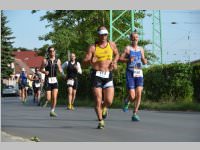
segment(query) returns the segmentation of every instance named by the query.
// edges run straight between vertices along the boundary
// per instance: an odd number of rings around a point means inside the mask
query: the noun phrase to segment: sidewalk
[[[6,132],[1,131],[1,142],[34,142],[32,141],[31,140],[16,136],[11,135],[6,133]]]

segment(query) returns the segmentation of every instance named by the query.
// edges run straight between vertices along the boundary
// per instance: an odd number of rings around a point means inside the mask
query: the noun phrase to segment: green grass
[[[139,109],[142,110],[160,110],[177,111],[199,111],[200,113],[200,103],[190,102],[158,102],[146,101],[142,101]],[[82,107],[94,107],[95,103],[94,100],[84,99],[85,100],[76,98],[78,99],[75,100],[75,106]],[[114,100],[112,105],[111,108],[122,108],[122,104],[123,105],[121,100]],[[62,98],[58,100],[58,104],[56,105],[65,105],[67,104],[66,99]],[[131,104],[130,108],[133,108],[133,104]],[[44,101],[44,98],[43,99]]]
[[[142,102],[140,106],[140,109],[153,110],[167,110],[171,111],[169,110],[176,111],[200,111],[200,103],[188,102],[156,102],[144,101],[146,102]]]

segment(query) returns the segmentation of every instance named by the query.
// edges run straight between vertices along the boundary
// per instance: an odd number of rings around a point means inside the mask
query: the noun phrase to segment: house
[[[19,50],[13,53],[13,54],[15,57],[15,75],[19,77],[21,70],[21,68],[25,68],[26,72],[31,75],[34,73],[36,67],[39,68],[40,68],[41,65],[44,58],[45,57],[39,56],[38,56],[37,52],[29,50],[30,51],[21,51]],[[44,74],[43,74],[42,75],[43,80],[45,76]],[[31,82],[30,83],[31,85]]]
[[[44,58],[45,57],[39,56],[38,56],[37,52],[29,50],[27,51],[23,51],[19,50],[14,52],[13,51],[14,61],[12,64],[14,70],[13,74],[12,74],[10,79],[5,79],[4,78],[3,83],[7,85],[12,85],[16,86],[18,78],[19,78],[20,74],[22,68],[25,68],[26,72],[31,75],[34,73],[35,67],[41,68],[40,67],[41,65]],[[44,79],[45,74],[42,74],[42,78]],[[31,85],[31,81],[29,81],[29,85]]]
[[[29,50],[30,51],[21,51],[19,50],[13,53],[13,54],[15,58],[15,60],[20,60],[27,65],[27,72],[34,72],[34,68],[37,67],[39,68],[41,65],[44,58],[42,56],[38,56],[37,53],[37,52]],[[18,71],[20,70],[16,69],[15,72],[15,73],[19,73]],[[21,66],[20,68],[22,68]]]

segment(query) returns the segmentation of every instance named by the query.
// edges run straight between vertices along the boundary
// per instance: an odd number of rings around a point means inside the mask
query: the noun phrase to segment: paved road
[[[1,105],[1,117],[2,131],[12,135],[22,137],[29,140],[31,136],[36,136],[40,138],[41,142],[200,142],[200,112],[186,112],[152,111],[140,111],[141,122],[130,122],[131,115],[131,111],[125,113],[118,109],[109,109],[109,116],[106,121],[106,125],[105,129],[101,130],[96,129],[97,123],[96,116],[93,108],[78,108],[74,111],[67,110],[63,107],[57,107],[56,111],[59,116],[56,118],[49,118],[49,112],[50,108],[45,108],[34,106],[30,101],[28,104],[24,105],[20,103],[18,98],[13,97],[2,98]],[[1,141],[5,141],[4,136]]]

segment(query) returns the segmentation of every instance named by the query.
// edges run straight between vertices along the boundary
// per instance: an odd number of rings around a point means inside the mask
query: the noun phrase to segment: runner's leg
[[[73,89],[72,92],[72,110],[74,110],[74,103],[76,96],[76,89]]]
[[[53,99],[52,100],[52,109],[55,109],[57,102],[58,89],[53,89],[52,94]]]
[[[139,86],[136,88],[136,97],[134,109],[134,113],[135,115],[138,111],[140,105],[142,93],[143,87]]]
[[[97,117],[100,122],[103,118],[102,117],[102,88],[95,88],[94,86],[93,91],[93,92],[96,104],[95,105],[95,109],[97,116]]]
[[[40,89],[38,89],[37,94],[37,98],[38,102],[37,100],[39,106],[40,104],[40,97],[41,93]]]
[[[67,91],[68,93],[68,104],[67,108],[70,110],[71,110],[72,102],[72,91],[73,91],[72,87],[68,87]]]
[[[104,89],[103,88],[104,93],[103,96],[104,96],[103,100],[104,98],[104,103],[102,105],[102,115],[104,119],[107,117],[107,112],[108,114],[107,110],[108,112],[107,108],[110,107],[113,101],[114,93],[114,87],[109,87]]]
[[[52,92],[52,102],[51,106],[50,117],[57,117],[57,114],[55,112],[56,105],[57,103],[57,99],[58,89],[56,88],[57,89],[53,89]]]

